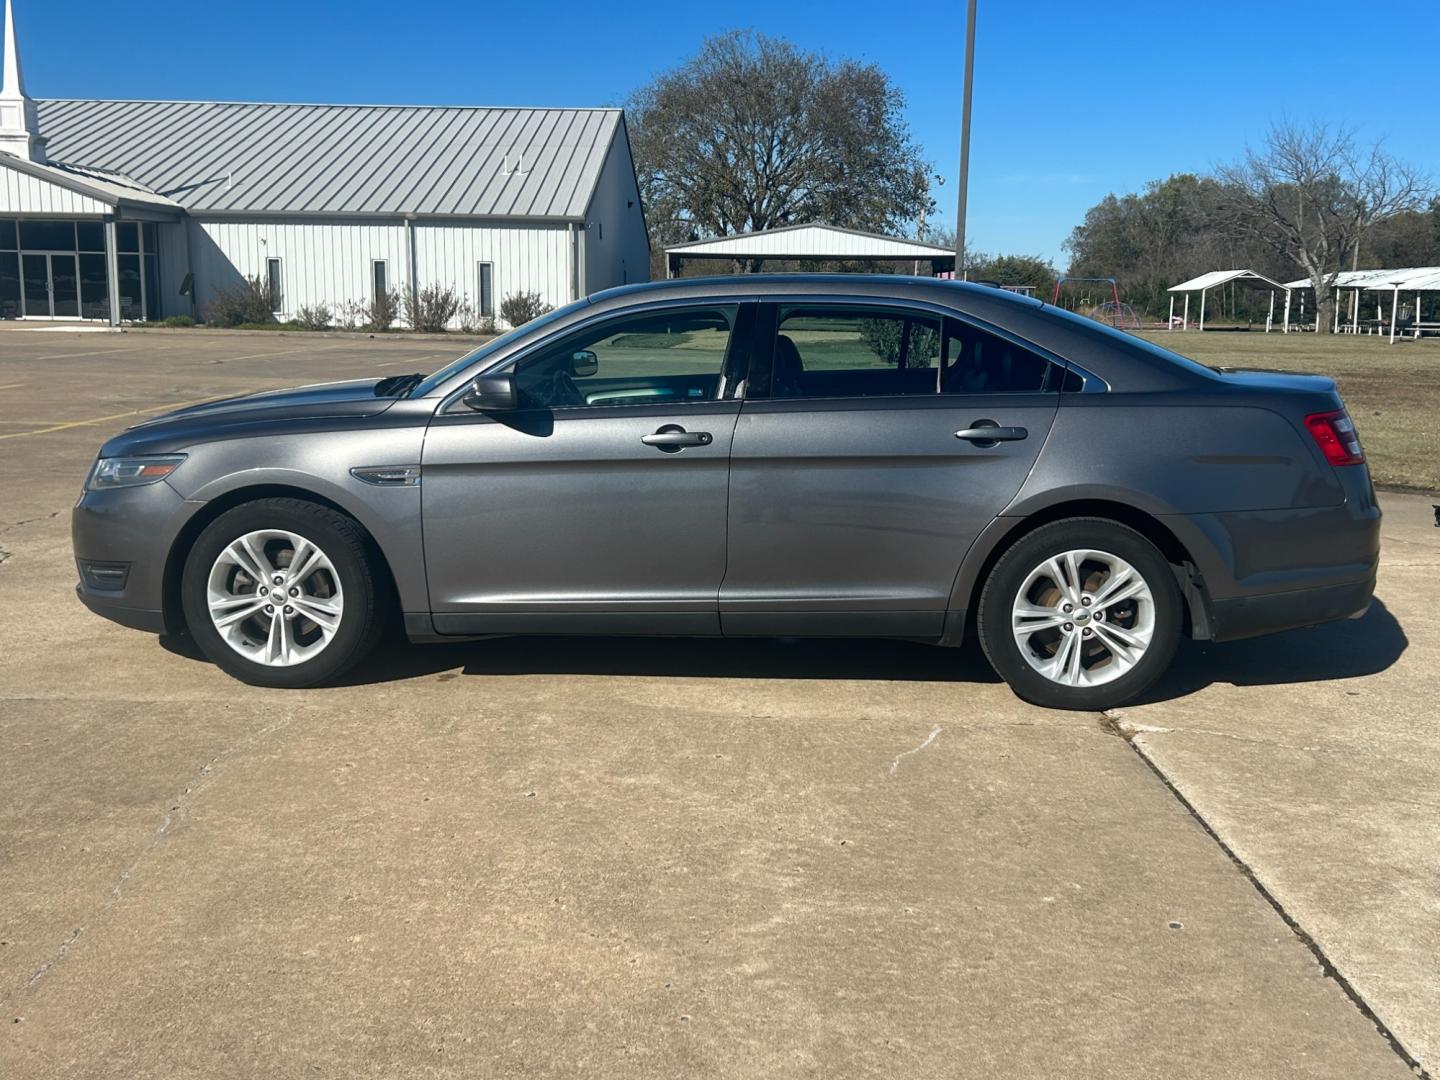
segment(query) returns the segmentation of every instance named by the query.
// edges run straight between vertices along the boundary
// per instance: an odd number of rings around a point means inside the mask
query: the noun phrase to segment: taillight
[[[1346,411],[1342,410],[1313,414],[1305,417],[1304,423],[1328,462],[1336,466],[1362,464],[1365,460],[1364,452],[1353,424]]]

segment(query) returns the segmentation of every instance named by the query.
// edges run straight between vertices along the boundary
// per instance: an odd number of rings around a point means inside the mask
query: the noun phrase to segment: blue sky
[[[899,5],[849,2],[742,5],[677,2],[480,4],[424,0],[395,2],[192,4],[133,0],[122,9],[92,0],[14,0],[28,90],[35,96],[451,104],[594,105],[623,103],[632,89],[687,57],[707,34],[743,26],[788,38],[805,47],[879,63],[905,92],[910,128],[946,183],[936,189],[942,223],[954,223],[964,2]],[[1440,18],[1436,0],[1397,0],[1382,6],[1348,3],[1182,5],[1111,0],[1106,4],[981,0],[978,32],[969,232],[981,250],[1038,253],[1063,261],[1061,244],[1087,208],[1107,193],[1139,189],[1150,178],[1205,169],[1236,157],[1275,120],[1324,118],[1388,140],[1391,150],[1440,177],[1440,141],[1432,134],[1440,67],[1434,56]]]

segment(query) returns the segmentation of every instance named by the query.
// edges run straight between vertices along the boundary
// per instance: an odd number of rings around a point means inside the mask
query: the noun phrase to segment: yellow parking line
[[[26,384],[16,383],[18,384],[10,384],[0,385],[0,390],[5,390],[9,389],[20,388]]]
[[[162,405],[144,409],[137,409],[102,417],[60,423],[29,431],[4,434],[0,434],[0,440],[9,439],[43,434],[146,414],[163,412],[216,400],[217,395],[211,395],[204,398]]]
[[[123,347],[72,353],[52,354],[46,355],[42,354],[26,358],[30,360],[46,361],[55,360],[86,357],[100,355],[128,353],[138,351],[137,349]]]

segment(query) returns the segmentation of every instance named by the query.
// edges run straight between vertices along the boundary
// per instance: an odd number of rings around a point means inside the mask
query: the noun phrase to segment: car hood
[[[216,439],[268,434],[290,426],[309,427],[318,422],[348,419],[358,422],[386,411],[396,403],[396,397],[375,395],[378,379],[361,379],[304,386],[221,399],[172,411],[143,421],[104,443],[100,456],[170,452],[194,443]]]

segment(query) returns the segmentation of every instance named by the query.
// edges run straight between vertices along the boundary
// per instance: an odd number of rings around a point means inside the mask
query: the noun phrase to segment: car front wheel
[[[1044,525],[1021,539],[998,560],[982,592],[977,619],[982,646],[993,667],[1022,699],[1050,708],[1102,710],[1127,702],[1151,686],[1171,663],[1181,631],[1183,605],[1175,577],[1165,557],[1147,538],[1126,526],[1102,519],[1076,518]]]
[[[188,554],[182,582],[182,599],[189,632],[207,657],[228,673],[252,685],[288,688],[309,687],[332,680],[372,651],[383,629],[368,537],[353,520],[328,507],[290,498],[269,498],[245,504],[223,513],[205,528]]]

